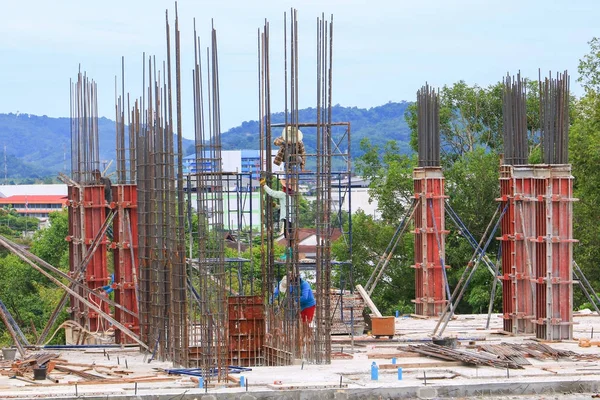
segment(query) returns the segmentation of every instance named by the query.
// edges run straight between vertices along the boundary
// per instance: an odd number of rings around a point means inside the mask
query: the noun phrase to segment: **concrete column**
[[[420,167],[413,170],[413,177],[415,198],[421,199],[414,213],[415,228],[414,232],[415,236],[415,264],[411,267],[415,268],[415,314],[429,316],[438,316],[443,310],[447,301],[446,291],[445,256],[445,236],[449,232],[445,230],[445,210],[444,206],[445,192],[445,181],[441,167]]]

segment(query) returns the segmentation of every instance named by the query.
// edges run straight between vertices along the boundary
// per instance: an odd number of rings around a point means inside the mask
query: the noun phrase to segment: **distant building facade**
[[[223,150],[221,153],[221,166],[222,172],[251,174],[253,179],[258,179],[262,170],[266,170],[266,166],[261,167],[259,150]],[[196,154],[189,155],[182,159],[183,170],[184,174],[206,173],[215,171],[217,169],[216,160],[210,160],[210,155],[205,153],[204,161],[199,165],[197,165],[196,158]],[[272,172],[283,172],[283,165],[278,166],[272,163]],[[272,159],[274,159],[278,150],[272,150]]]
[[[47,218],[50,212],[59,211],[66,207],[67,197],[66,195],[16,195],[12,196],[0,198],[0,207],[3,208],[7,207],[16,210],[17,213],[22,216],[35,217],[41,219]]]
[[[43,221],[48,218],[49,212],[59,211],[66,207],[68,189],[66,184],[32,184],[28,185],[0,185],[0,208],[5,208],[9,207],[15,209],[18,214],[24,216],[35,217]]]

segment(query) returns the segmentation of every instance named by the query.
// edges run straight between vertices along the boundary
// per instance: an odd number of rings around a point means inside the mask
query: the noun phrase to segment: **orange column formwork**
[[[573,179],[570,165],[539,165],[536,169],[537,178],[535,184],[537,202],[535,207],[537,236],[532,240],[535,246],[536,282],[536,338],[546,340],[567,340],[572,339],[572,330],[573,320],[572,311],[573,303],[572,276],[573,242],[572,217],[573,195]]]
[[[70,244],[70,270],[73,276],[76,277],[82,260],[97,234],[101,229],[106,217],[106,204],[103,185],[77,187],[70,185],[68,189],[69,199],[69,235],[67,239]],[[110,282],[107,264],[107,240],[105,236],[92,255],[86,269],[85,276],[85,283],[91,290],[99,290]],[[70,311],[73,319],[91,332],[104,331],[109,328],[108,323],[102,319],[95,311],[91,310],[81,302],[72,296]],[[93,294],[86,295],[80,290],[79,295],[86,296],[88,300],[98,305],[106,313],[110,312],[109,306]]]
[[[264,345],[265,327],[264,304],[261,296],[232,296],[228,298],[228,355],[229,365],[244,366],[251,366],[264,365],[263,349]]]
[[[114,256],[114,271],[115,277],[114,282],[115,302],[136,314],[138,310],[137,286],[139,274],[138,245],[137,187],[138,185],[115,185],[113,189],[113,202],[110,206],[117,211],[113,223],[113,241],[111,245]],[[129,329],[139,335],[139,319],[119,309],[115,309],[115,319]],[[135,343],[132,339],[117,329],[115,335],[115,341],[120,344]]]
[[[444,185],[443,173],[441,167],[422,167],[413,169],[413,178],[415,198],[420,199],[414,214],[415,234],[414,248],[415,256],[415,264],[411,267],[415,268],[415,311],[416,315],[433,316],[438,316],[443,310],[446,305],[446,285],[445,274],[442,268],[442,263],[445,258],[445,236],[449,232],[445,230]]]
[[[502,165],[500,172],[500,185],[501,195],[499,199],[502,209],[507,208],[501,220],[502,235],[497,239],[501,241],[501,253],[502,273],[500,277],[503,281],[503,330],[513,334],[534,334],[534,292],[535,288],[531,281],[533,276],[532,251],[530,240],[533,235],[534,218],[533,205],[534,172],[532,166],[520,166]]]

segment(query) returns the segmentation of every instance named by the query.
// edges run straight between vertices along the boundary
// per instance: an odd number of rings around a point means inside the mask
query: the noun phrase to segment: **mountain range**
[[[0,115],[0,149],[4,163],[0,163],[0,183],[32,183],[42,181],[51,182],[59,172],[70,169],[71,138],[70,129],[70,119],[11,113]],[[410,130],[404,118],[405,112],[410,103],[406,102],[390,102],[380,106],[369,108],[345,107],[338,105],[332,107],[332,122],[351,122],[352,148],[351,153],[354,158],[361,154],[359,143],[364,138],[369,138],[372,144],[382,145],[391,140],[397,141],[401,152],[409,153]],[[222,133],[221,139],[224,150],[237,149],[259,149],[259,122],[255,120],[245,122]],[[99,118],[98,123],[100,156],[101,160],[115,160],[115,122],[106,118]],[[304,140],[308,152],[315,152],[316,129],[312,128],[303,128]],[[316,108],[307,108],[298,111],[300,122],[316,122]],[[194,150],[194,141],[184,138],[183,147],[185,155],[192,154]],[[285,113],[272,113],[271,119],[274,124],[285,122]],[[273,135],[279,135],[276,130]]]

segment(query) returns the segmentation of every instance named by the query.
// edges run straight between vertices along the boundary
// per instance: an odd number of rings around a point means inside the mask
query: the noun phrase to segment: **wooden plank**
[[[439,361],[437,362],[415,362],[411,363],[407,362],[394,364],[380,364],[378,369],[383,369],[388,370],[386,369],[408,368],[435,368],[444,367],[461,366],[465,363],[458,361]]]
[[[84,379],[92,381],[96,381],[104,379],[108,379],[107,378],[102,376],[80,370],[78,370],[66,367],[62,365],[56,365],[55,368],[58,372],[59,371],[69,374],[76,375]]]
[[[369,360],[370,359],[381,359],[394,358],[394,357],[398,358],[411,357],[411,358],[416,357],[420,357],[420,353],[404,351],[403,352],[387,353],[371,353],[367,355]]]
[[[412,318],[423,319],[431,319],[429,318],[431,317],[422,315],[414,314],[410,314],[411,319]]]
[[[339,352],[332,352],[331,354],[331,358],[334,359],[353,359],[354,357],[352,354]]]
[[[361,296],[364,300],[366,304],[373,313],[378,317],[382,317],[382,315],[367,293],[363,286],[359,284],[356,288]]]

